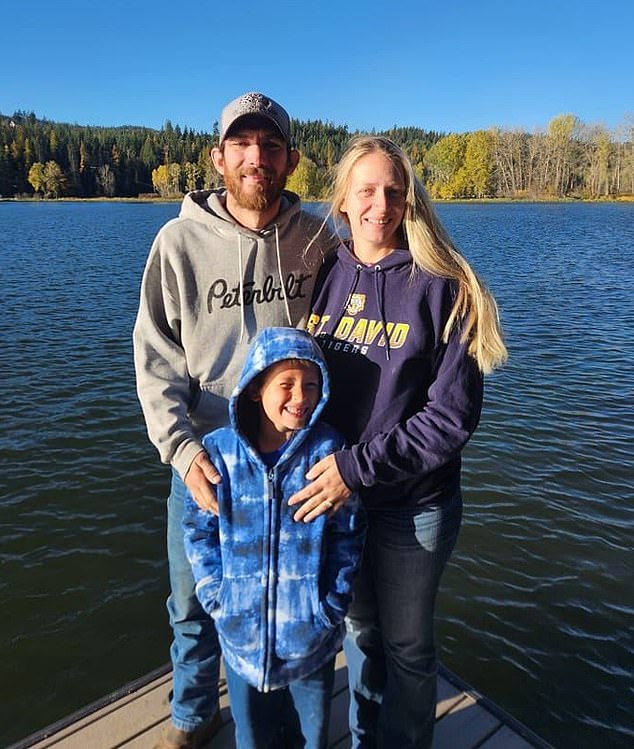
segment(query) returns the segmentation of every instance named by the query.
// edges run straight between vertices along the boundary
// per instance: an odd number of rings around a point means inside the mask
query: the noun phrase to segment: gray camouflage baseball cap
[[[266,95],[256,92],[244,94],[227,104],[222,111],[220,121],[220,143],[223,142],[230,128],[241,118],[247,116],[256,116],[265,118],[272,122],[280,132],[286,142],[290,144],[290,117],[283,107]]]

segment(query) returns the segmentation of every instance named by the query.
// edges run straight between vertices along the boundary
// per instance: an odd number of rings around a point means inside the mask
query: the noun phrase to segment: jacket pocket
[[[293,660],[307,657],[318,649],[331,633],[334,627],[319,599],[318,579],[310,577],[292,578],[287,577],[278,579],[278,604],[276,612],[276,631],[275,650],[278,657],[284,660]]]
[[[226,642],[235,653],[243,657],[247,657],[258,651],[260,644],[261,619],[262,583],[260,578],[255,579],[251,577],[235,578],[228,578],[224,577],[218,595],[218,604],[213,612],[219,637]]]

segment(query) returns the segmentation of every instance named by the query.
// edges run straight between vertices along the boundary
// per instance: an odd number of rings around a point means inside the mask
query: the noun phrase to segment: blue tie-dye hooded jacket
[[[365,525],[358,497],[354,494],[332,518],[324,515],[311,523],[295,522],[286,500],[306,484],[305,474],[318,460],[345,446],[342,437],[331,427],[318,420],[328,398],[329,386],[326,365],[315,339],[303,331],[290,328],[266,328],[256,337],[249,351],[239,382],[229,402],[231,426],[213,431],[203,438],[203,444],[223,480],[216,488],[220,517],[200,509],[189,495],[186,500],[184,525],[185,545],[196,583],[196,593],[204,609],[214,618],[224,657],[232,669],[260,691],[272,691],[316,670],[336,654],[343,641],[345,615],[364,540]],[[276,465],[269,470],[239,427],[245,400],[239,397],[252,379],[273,364],[288,357],[314,361],[322,374],[322,396],[306,427],[294,434]]]

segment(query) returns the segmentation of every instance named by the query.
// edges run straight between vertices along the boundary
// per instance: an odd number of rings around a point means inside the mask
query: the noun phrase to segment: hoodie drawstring
[[[385,277],[379,264],[374,266],[375,291],[377,308],[379,312],[384,333],[386,358],[389,362],[390,358],[390,349],[388,333],[384,310],[384,284]],[[383,283],[380,285],[380,279]]]
[[[286,313],[289,327],[294,327],[290,311],[287,295],[285,280],[282,275],[281,259],[279,241],[279,233],[277,224],[275,224],[275,233],[276,251],[278,270]]]
[[[239,341],[242,342],[246,328],[244,290],[243,266],[242,235],[238,231],[238,266],[240,303],[241,317],[240,332]],[[289,327],[294,327],[287,294],[286,284],[282,274],[281,258],[278,226],[275,224],[275,239],[277,266],[281,287],[281,292],[287,317]]]
[[[343,298],[344,302],[335,321],[335,322],[331,329],[333,338],[335,336],[339,325],[348,307],[359,280],[362,267],[360,264],[356,264],[355,274],[352,280],[347,293]]]
[[[386,359],[390,361],[390,349],[389,338],[384,308],[384,299],[385,275],[380,264],[373,266],[375,298],[385,340],[385,347]],[[361,273],[364,268],[361,264],[357,263],[355,267],[355,272],[346,295],[343,297],[344,302],[331,328],[331,336],[336,337],[336,333],[340,323],[350,303],[359,281]]]
[[[242,263],[242,253],[241,234],[238,232],[238,261],[239,267],[238,271],[239,279],[241,321],[239,342],[241,342],[243,338],[245,328],[244,295],[244,287]]]

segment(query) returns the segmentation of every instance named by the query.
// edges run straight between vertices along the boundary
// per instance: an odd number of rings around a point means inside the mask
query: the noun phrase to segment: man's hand
[[[291,506],[303,503],[294,515],[294,520],[299,521],[309,522],[327,512],[334,513],[343,505],[352,493],[341,477],[333,453],[314,465],[305,476],[312,482],[292,496],[287,503]]]
[[[221,477],[205,452],[201,451],[194,459],[185,477],[184,482],[198,505],[202,510],[210,511],[216,515],[220,514],[213,485],[221,483]]]

